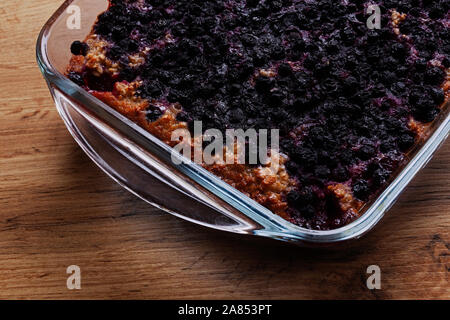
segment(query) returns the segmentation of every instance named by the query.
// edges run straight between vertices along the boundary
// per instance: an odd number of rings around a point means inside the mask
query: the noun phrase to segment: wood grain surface
[[[98,169],[79,148],[68,133],[57,113],[45,83],[36,65],[34,46],[40,28],[63,1],[57,0],[23,1],[15,0],[1,0],[0,5],[0,298],[36,299],[41,298],[66,299],[142,299],[250,298],[265,299],[343,299],[347,298],[366,299],[449,299],[450,243],[450,143],[445,144],[426,168],[418,175],[380,225],[351,248],[336,250],[309,250],[281,244],[238,237],[205,229],[180,220],[151,207],[123,190]],[[371,291],[366,288],[366,267],[379,264],[382,272],[382,290]],[[66,286],[66,267],[76,264],[82,269],[82,289],[70,291]]]

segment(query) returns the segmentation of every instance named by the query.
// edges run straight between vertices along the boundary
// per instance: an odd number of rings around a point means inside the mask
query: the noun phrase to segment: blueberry
[[[113,47],[109,49],[108,54],[108,56],[114,60],[119,60],[121,56],[125,54],[125,52],[122,47],[117,46],[113,46]]]
[[[302,207],[301,206],[300,211],[301,215],[307,218],[312,218],[316,212],[315,207],[311,205],[307,205]]]
[[[294,205],[296,205],[300,198],[300,196],[299,192],[294,190],[295,191],[290,191],[287,196],[287,200],[289,204]]]
[[[320,178],[322,178],[324,179],[330,176],[330,172],[331,173],[329,168],[325,166],[321,165],[319,166],[317,166],[315,170],[315,175]]]
[[[86,43],[78,41],[74,41],[71,45],[71,53],[74,55],[81,55],[85,56],[87,53],[89,49],[89,47]]]
[[[348,180],[349,178],[348,170],[341,166],[337,166],[332,172],[332,178],[337,181],[340,182],[342,182]]]
[[[406,56],[407,52],[407,50],[405,46],[401,43],[397,42],[391,46],[391,52],[393,56],[397,58],[402,59]]]
[[[283,63],[279,66],[278,71],[279,75],[283,77],[287,77],[291,75],[292,75],[293,72],[292,69],[290,65],[286,63]]]
[[[230,114],[230,121],[233,123],[238,123],[244,120],[245,116],[244,112],[240,109],[239,108],[232,110]]]
[[[376,169],[372,176],[373,176],[373,181],[374,185],[378,187],[383,185],[386,183],[390,176],[391,172],[382,168],[378,168],[380,169]]]
[[[375,152],[375,148],[369,145],[363,145],[358,151],[358,155],[360,159],[364,160],[368,160],[373,156]]]
[[[431,96],[436,104],[440,105],[441,104],[445,101],[445,94],[443,90],[444,89],[438,88],[432,88],[431,91]]]
[[[440,112],[440,109],[438,108],[432,108],[434,109],[427,110],[419,109],[415,109],[413,112],[413,114],[416,120],[426,123],[428,123],[434,121],[434,120]]]
[[[445,55],[445,56],[442,61],[442,65],[446,68],[450,68],[450,59],[448,55],[449,54]],[[445,52],[450,52],[450,50],[445,50]],[[450,49],[450,46],[448,46],[448,49]]]
[[[300,148],[298,149],[293,151],[293,156],[303,165],[308,168],[309,168],[315,165],[317,161],[317,154],[313,151],[309,149]]]
[[[240,85],[236,83],[235,83],[231,85],[229,89],[230,94],[234,96],[237,95],[238,95],[241,90],[241,85]]]
[[[150,122],[154,122],[158,120],[162,115],[163,114],[161,110],[157,107],[155,106],[151,106],[146,110],[145,115],[146,113],[146,119]]]
[[[399,137],[398,144],[401,151],[405,152],[414,145],[415,139],[411,134],[405,134],[407,133],[403,134]]]
[[[255,87],[258,92],[265,93],[269,91],[273,86],[273,81],[272,79],[260,76],[256,80]]]
[[[69,79],[80,86],[83,86],[85,84],[84,81],[83,76],[79,74],[74,72],[70,72],[68,75]]]
[[[424,72],[426,70],[427,66],[427,61],[424,59],[417,59],[415,62],[415,67],[418,72]]]
[[[441,68],[437,67],[432,67],[427,70],[425,74],[425,80],[428,84],[435,85],[441,85],[445,78],[445,73]]]
[[[357,180],[353,186],[353,192],[356,197],[361,200],[366,201],[368,198],[370,193],[370,189],[367,181],[365,180]]]
[[[441,5],[437,4],[434,4],[431,8],[429,12],[429,17],[433,19],[439,19],[443,17],[444,15],[444,11]]]

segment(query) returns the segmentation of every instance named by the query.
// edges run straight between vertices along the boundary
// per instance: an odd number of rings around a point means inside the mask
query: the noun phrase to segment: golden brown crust
[[[294,184],[290,179],[288,174],[284,166],[285,159],[281,156],[275,155],[280,157],[272,163],[279,163],[279,166],[268,165],[264,167],[250,167],[246,165],[238,164],[215,164],[209,166],[205,165],[205,168],[216,175],[229,184],[272,211],[285,219],[289,219],[287,212],[288,204],[284,198],[286,194]]]

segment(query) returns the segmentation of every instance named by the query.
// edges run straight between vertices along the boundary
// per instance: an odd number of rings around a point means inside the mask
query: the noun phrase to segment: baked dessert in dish
[[[193,121],[202,121],[203,129],[280,129],[279,154],[270,154],[278,159],[278,165],[204,164],[205,168],[242,192],[290,222],[309,229],[328,230],[343,226],[358,218],[365,208],[386,186],[408,159],[408,155],[429,133],[429,128],[449,98],[449,17],[450,1],[379,1],[381,29],[371,29],[367,27],[369,1],[262,1],[245,0],[215,1],[111,0],[109,8],[101,14],[88,37],[71,45],[73,55],[66,75],[95,96],[169,145],[174,146],[171,136],[176,129],[193,130]]]

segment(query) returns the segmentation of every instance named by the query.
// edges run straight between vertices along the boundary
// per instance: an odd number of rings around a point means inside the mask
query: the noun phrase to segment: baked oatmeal
[[[445,106],[449,92],[450,43],[449,26],[450,0],[377,1],[381,14],[381,29],[370,29],[366,23],[371,14],[367,9],[371,2],[352,0],[295,1],[291,0],[266,1],[248,0],[209,1],[181,0],[111,0],[109,8],[99,16],[90,35],[83,41],[73,42],[71,49],[73,54],[67,74],[70,79],[113,108],[171,146],[176,144],[171,138],[173,131],[180,129],[193,130],[194,121],[202,121],[204,129],[280,129],[279,152],[270,151],[279,165],[203,164],[206,169],[285,219],[299,226],[319,230],[335,229],[352,222],[362,214],[365,206],[378,195],[406,162],[412,149],[428,136],[430,125]]]

